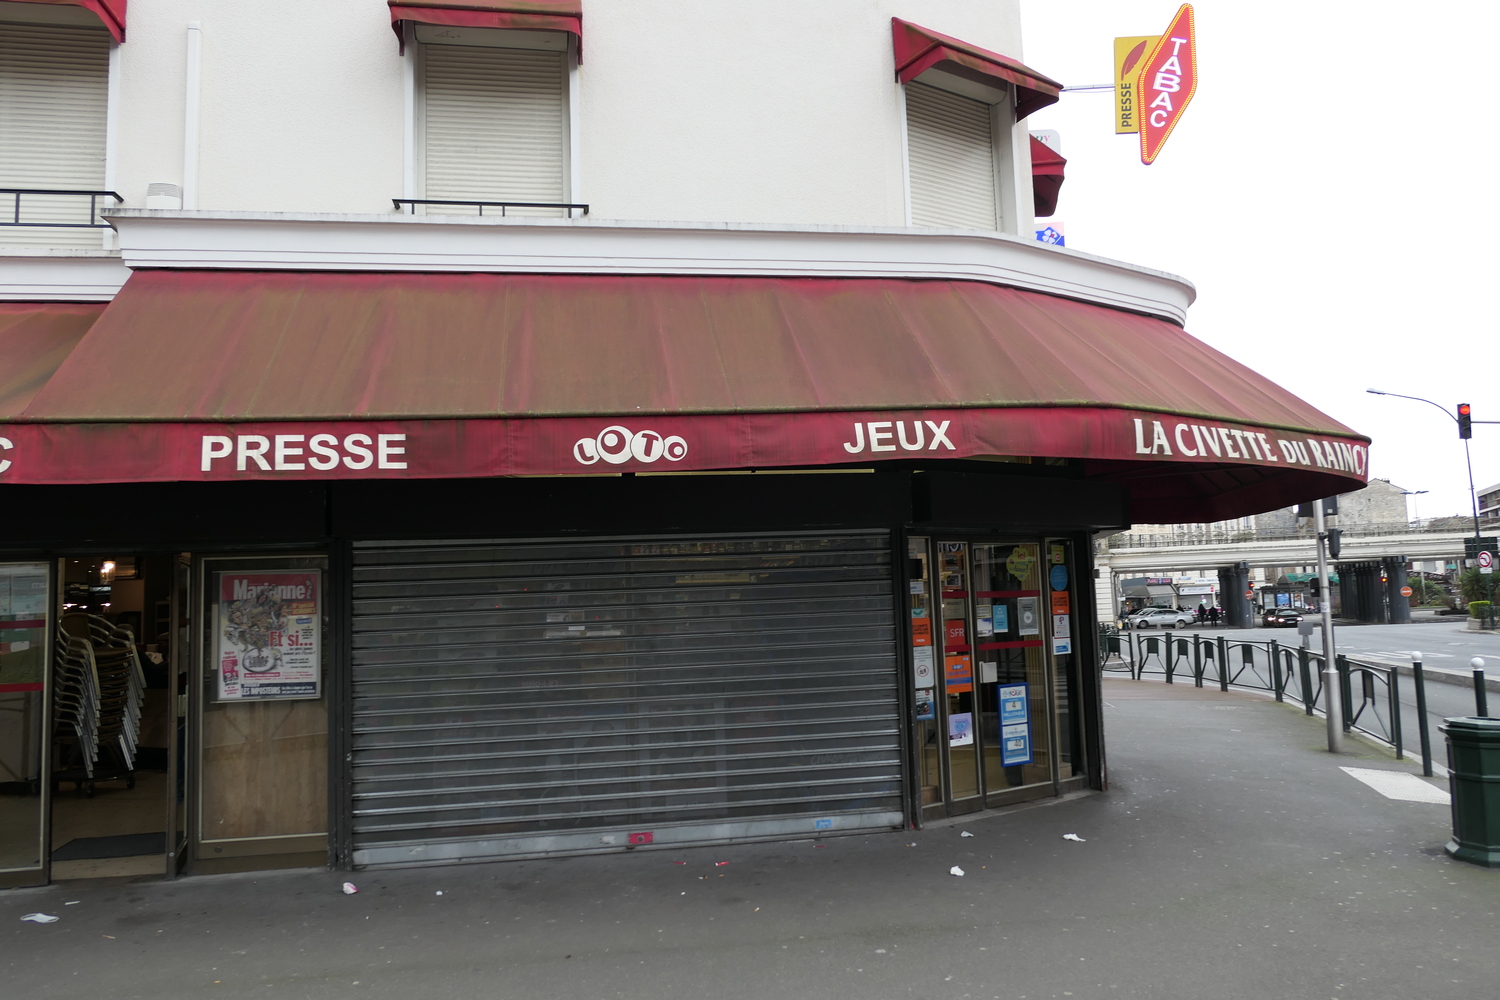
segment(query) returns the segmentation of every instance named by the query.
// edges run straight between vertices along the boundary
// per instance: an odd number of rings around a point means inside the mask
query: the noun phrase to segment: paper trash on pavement
[[[42,924],[47,924],[56,922],[60,919],[58,916],[37,912],[24,915],[19,919],[26,921]]]
[[[1064,834],[1062,839],[1080,843],[1086,842],[1084,838],[1082,838],[1077,835],[1072,833]]]
[[[961,832],[960,836],[964,838],[971,838],[975,835],[966,830]]]
[[[950,875],[963,877],[965,873],[959,866],[954,866],[950,868]]]
[[[357,894],[360,891],[354,883],[345,881],[342,885],[342,892],[347,895]]]

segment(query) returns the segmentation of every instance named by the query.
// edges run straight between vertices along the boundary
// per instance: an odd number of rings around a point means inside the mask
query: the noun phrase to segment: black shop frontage
[[[1218,517],[1340,491],[1364,476],[1364,440],[1162,321],[1033,294],[1055,325],[1042,333],[1007,318],[1017,292],[964,282],[843,282],[841,303],[791,281],[721,282],[654,278],[639,295],[686,296],[723,312],[632,328],[626,315],[602,338],[587,296],[623,290],[599,279],[475,277],[468,306],[434,325],[425,274],[362,284],[349,275],[139,274],[46,377],[0,416],[0,709],[0,879],[12,886],[136,866],[171,874],[324,864],[346,867],[444,863],[897,828],[1106,783],[1093,594],[1093,537],[1136,521]],[[1104,393],[1096,376],[1147,338],[1176,338],[1203,359],[1174,402],[1125,378]],[[169,354],[181,373],[147,395],[131,389],[131,369]],[[982,328],[921,317],[963,295],[989,316]],[[1019,358],[1063,359],[1088,342],[1047,386],[1017,371]],[[882,326],[878,305],[895,300],[904,315]],[[89,858],[90,842],[136,853]],[[1004,362],[977,368],[1004,335]],[[1224,385],[1255,387],[1235,404]]]

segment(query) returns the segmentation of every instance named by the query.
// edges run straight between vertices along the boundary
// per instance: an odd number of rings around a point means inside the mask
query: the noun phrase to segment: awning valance
[[[404,50],[403,22],[464,27],[562,31],[577,38],[578,59],[582,60],[582,0],[388,0],[393,28]]]
[[[1055,214],[1067,160],[1063,156],[1032,135],[1030,143],[1034,208],[1034,214],[1039,217],[1046,217]]]
[[[1011,58],[894,17],[892,23],[896,76],[903,83],[908,83],[934,68],[954,72],[961,76],[977,76],[1006,84],[1014,84],[1016,88],[1015,118],[1019,120],[1059,100],[1062,89],[1061,84]]]
[[[104,303],[60,303],[0,302],[0,422],[20,414],[67,357],[105,308]]]
[[[1127,483],[1140,521],[1212,520],[1357,488],[1365,479],[1367,440],[1166,321],[981,282],[814,278],[188,271],[137,271],[108,310],[25,409],[0,423],[12,466],[0,482],[479,476],[757,468],[1007,456],[1080,458],[1085,475]]]
[[[117,43],[125,40],[127,0],[15,0],[15,2],[82,7],[94,13],[109,31]]]

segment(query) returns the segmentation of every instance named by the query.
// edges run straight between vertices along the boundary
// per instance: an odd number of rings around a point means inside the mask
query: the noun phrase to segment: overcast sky
[[[1413,517],[1470,512],[1464,452],[1453,421],[1427,404],[1367,395],[1368,386],[1428,398],[1452,411],[1458,402],[1472,402],[1476,419],[1500,420],[1500,343],[1493,314],[1500,187],[1495,158],[1495,47],[1500,36],[1500,4],[1256,0],[1206,0],[1195,5],[1200,81],[1192,102],[1154,165],[1141,165],[1137,136],[1114,134],[1109,92],[1065,93],[1059,104],[1030,116],[1031,127],[1058,129],[1068,166],[1058,210],[1069,247],[1171,271],[1193,280],[1199,293],[1187,319],[1190,332],[1372,438],[1371,474],[1423,495],[1408,498]],[[1113,37],[1160,34],[1180,5],[1162,0],[1022,0],[1026,63],[1069,86],[1111,82]],[[1478,488],[1500,482],[1500,426],[1480,426],[1470,443]]]

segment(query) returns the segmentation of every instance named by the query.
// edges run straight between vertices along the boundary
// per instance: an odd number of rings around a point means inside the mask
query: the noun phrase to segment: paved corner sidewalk
[[[358,873],[303,872],[156,882],[79,883],[0,894],[0,976],[6,998],[261,997],[627,998],[631,1000],[808,998],[1137,998],[1198,1000],[1470,998],[1493,995],[1500,978],[1500,873],[1464,866],[1441,854],[1449,829],[1447,807],[1390,800],[1340,770],[1340,765],[1417,772],[1373,748],[1335,757],[1323,751],[1323,722],[1256,696],[1112,679],[1105,683],[1112,790],[920,832],[500,864]],[[32,910],[59,914],[59,923],[37,926],[17,919]],[[354,897],[338,892],[346,876],[362,888]]]

